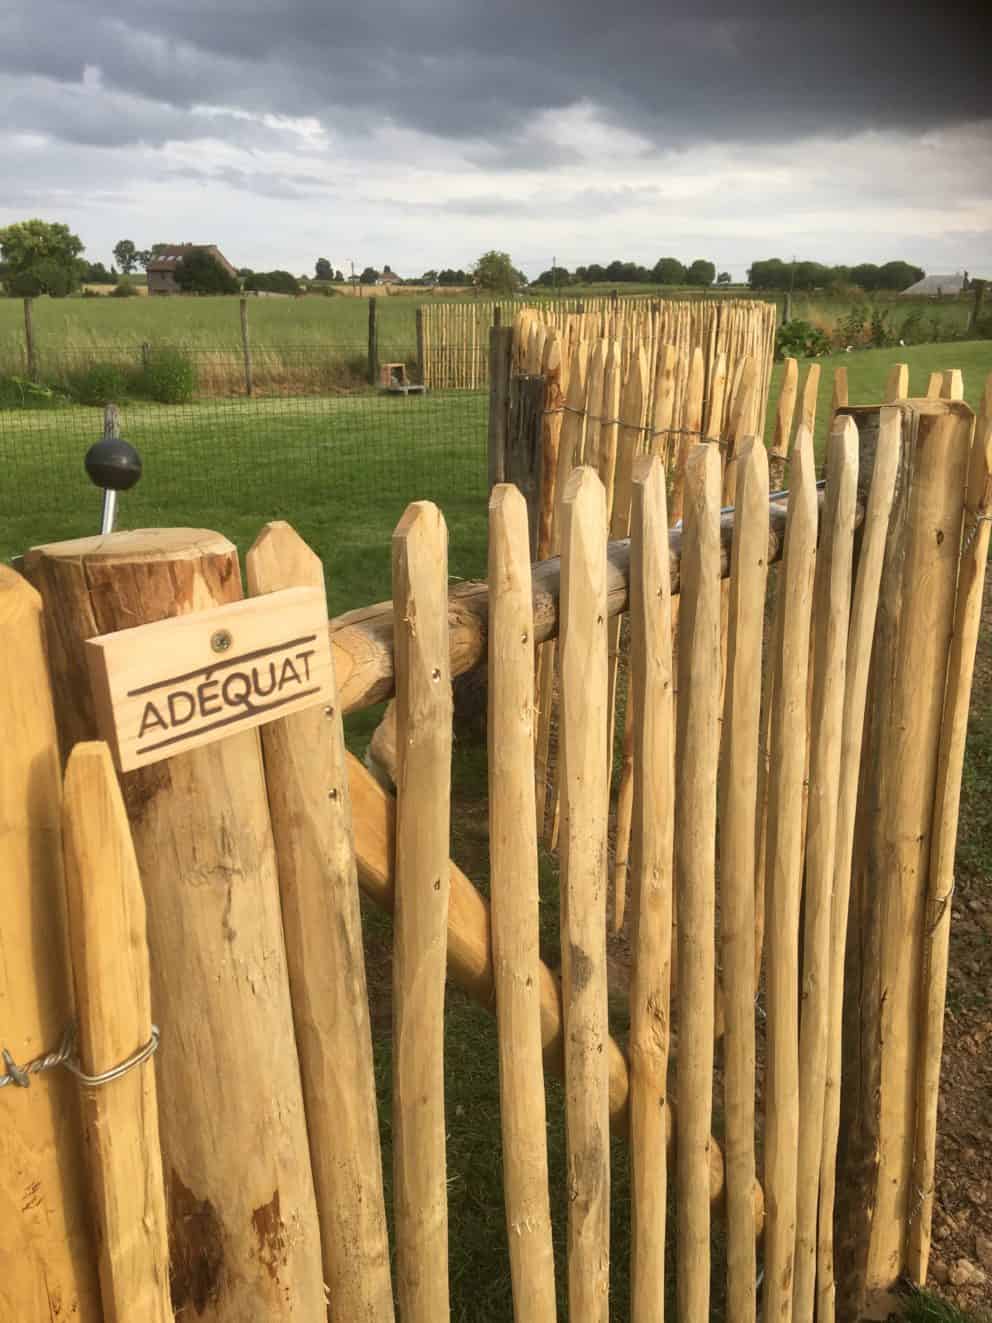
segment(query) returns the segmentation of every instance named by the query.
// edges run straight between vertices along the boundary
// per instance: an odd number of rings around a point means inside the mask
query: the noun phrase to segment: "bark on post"
[[[911,1183],[919,1054],[918,1033],[929,851],[938,760],[938,746],[956,586],[966,472],[973,421],[971,411],[960,402],[915,402],[902,406],[904,475],[893,516],[882,581],[864,745],[850,929],[858,937],[848,955],[837,1235],[838,1314],[843,1317],[885,1305],[887,1294],[905,1266],[905,1245],[914,1196]]]
[[[215,1323],[264,1311],[268,1320],[312,1320],[325,1310],[319,1236],[288,985],[274,850],[257,733],[251,730],[122,777],[147,904],[153,1002],[163,1041],[157,1056],[162,1149],[169,1211],[172,1291],[175,1310],[196,1311],[198,1323]],[[54,691],[63,750],[97,733],[82,641],[95,635],[236,600],[242,596],[236,548],[217,533],[177,529],[122,533],[41,547],[27,554],[24,567],[44,599]],[[265,1087],[259,1085],[258,1061],[265,1061]]]
[[[493,327],[490,332],[490,350],[489,363],[490,385],[488,431],[488,461],[489,489],[506,481],[513,342],[513,327]]]
[[[415,313],[416,357],[416,379],[419,384],[426,385],[425,366],[425,343],[424,320],[424,309],[418,306]]]
[[[79,1032],[79,1057],[82,1070],[92,1077],[112,1069],[153,1039],[145,904],[128,823],[109,750],[104,743],[78,743],[70,756],[65,776],[64,843],[70,935]],[[85,1125],[97,1223],[102,1296],[106,1323],[174,1323],[169,1287],[167,1221],[154,1064],[149,1059],[109,1085],[85,1091]]]
[[[512,377],[510,397],[510,430],[504,481],[511,482],[521,489],[527,502],[529,529],[529,548],[531,559],[536,560],[541,515],[542,469],[542,432],[545,385],[543,375],[530,375]]]
[[[19,1066],[58,1047],[72,1014],[61,845],[61,776],[55,722],[45,656],[41,599],[26,581],[10,568],[0,564],[0,671],[6,679],[0,689],[0,724],[4,745],[0,766],[0,869],[4,897],[0,912],[0,1045]],[[75,1323],[103,1323],[80,1120],[79,1085],[66,1071],[56,1070],[34,1078],[29,1090],[9,1086],[0,1091],[0,1223],[4,1227],[3,1271],[0,1275],[0,1317],[11,1320],[46,1319],[54,1299]],[[9,1068],[0,1060],[0,1074]]]
[[[787,357],[784,361],[782,382],[777,407],[772,447],[770,451],[769,484],[771,490],[779,490],[783,482],[798,392],[798,363],[794,357]]]
[[[267,788],[277,855],[292,1004],[299,1055],[332,1323],[390,1323],[393,1309],[371,1037],[351,808],[341,716],[335,695],[327,709],[317,706],[261,728]],[[266,524],[246,556],[249,591],[256,595],[290,587],[325,587],[321,561],[287,523]]]

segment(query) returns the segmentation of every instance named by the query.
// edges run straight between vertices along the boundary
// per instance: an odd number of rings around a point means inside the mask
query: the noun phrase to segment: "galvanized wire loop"
[[[981,524],[985,523],[992,522],[992,512],[976,515],[974,521],[963,544],[961,553],[962,557],[969,552],[978,535]]]
[[[27,1089],[30,1085],[30,1076],[61,1066],[69,1071],[87,1087],[94,1088],[106,1085],[122,1077],[148,1060],[157,1050],[160,1040],[160,1029],[152,1024],[150,1038],[123,1061],[105,1071],[95,1075],[88,1075],[81,1068],[76,1051],[76,1027],[71,1022],[65,1030],[59,1048],[35,1058],[21,1067],[16,1063],[8,1050],[4,1049],[0,1052],[6,1072],[0,1076],[0,1089],[9,1085]]]

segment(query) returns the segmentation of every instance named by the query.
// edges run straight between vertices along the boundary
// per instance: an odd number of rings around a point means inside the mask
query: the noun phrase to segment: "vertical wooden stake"
[[[3,732],[3,753],[0,759],[0,875],[3,879],[3,903],[0,907],[0,1044],[19,1065],[58,1047],[72,1013],[61,844],[61,772],[45,649],[41,599],[31,586],[9,566],[0,565],[0,728]],[[0,1274],[0,1317],[12,1320],[46,1319],[56,1298],[74,1323],[103,1323],[79,1113],[79,1085],[66,1071],[56,1070],[35,1079],[28,1091],[10,1086],[0,1091],[0,1223],[3,1227],[3,1270]]]
[[[893,403],[898,400],[907,398],[909,394],[909,366],[905,363],[897,363],[892,365],[887,375],[884,392],[883,403]]]
[[[25,336],[26,368],[28,379],[35,382],[38,378],[38,374],[33,323],[33,298],[25,297],[23,301],[23,309]]]
[[[812,432],[804,411],[792,457],[788,520],[776,615],[773,666],[766,895],[768,1056],[766,1081],[765,1170],[766,1206],[764,1304],[764,1323],[790,1323],[796,1230],[799,1066],[798,1040],[799,930],[802,854],[803,782],[806,763],[806,715],[810,625],[817,530],[817,504]]]
[[[246,297],[241,297],[239,301],[240,305],[240,317],[243,357],[245,389],[247,397],[253,396],[253,379],[252,360],[249,335],[248,310],[247,305],[248,301]]]
[[[827,488],[817,555],[812,632],[812,696],[803,955],[801,997],[799,1126],[796,1260],[793,1311],[796,1323],[812,1323],[814,1315],[817,1236],[818,1178],[823,1136],[829,1026],[829,973],[831,942],[831,907],[834,884],[838,801],[837,790],[841,777],[842,730],[852,582],[854,524],[858,473],[858,432],[852,417],[838,418],[830,438],[827,459]]]
[[[806,379],[803,387],[800,411],[800,425],[806,425],[815,436],[816,414],[821,373],[821,365],[817,363],[811,363],[808,369]]]
[[[898,409],[882,410],[881,430],[868,494],[849,627],[834,865],[829,980],[829,1029],[819,1201],[817,1263],[817,1323],[833,1323],[835,1312],[833,1233],[837,1151],[840,1117],[840,1087],[844,969],[857,798],[869,670],[874,638],[879,590],[900,456],[901,426]]]
[[[634,715],[633,828],[633,889],[635,912],[630,1007],[630,1143],[632,1223],[631,1274],[631,1323],[663,1323],[665,1296],[665,1242],[667,1191],[666,1137],[669,1114],[667,1095],[674,834],[674,711],[671,596],[664,469],[658,457],[638,459],[633,481],[633,509],[631,539],[631,679],[628,703]]]
[[[787,357],[784,361],[782,383],[777,406],[773,441],[770,453],[769,484],[771,490],[781,490],[787,459],[798,390],[798,363],[794,357]]]
[[[416,371],[418,384],[427,385],[425,366],[425,342],[424,319],[424,309],[418,305],[415,314],[416,356]],[[499,324],[497,319],[493,325]]]
[[[333,696],[327,709],[317,706],[261,728],[268,797],[275,841],[290,984],[329,1299],[329,1317],[335,1323],[370,1318],[390,1323],[393,1307],[360,910],[343,731],[337,700]],[[255,596],[290,587],[325,587],[321,561],[288,523],[276,522],[265,525],[245,558],[249,591]]]
[[[940,398],[953,401],[960,401],[964,399],[963,377],[960,369],[946,369],[943,374]]]
[[[920,1016],[920,1062],[913,1172],[914,1200],[910,1215],[907,1269],[912,1281],[925,1284],[929,1259],[934,1191],[936,1135],[956,842],[962,773],[976,648],[980,625],[989,546],[992,502],[992,374],[986,386],[985,405],[977,423],[970,464],[955,615],[942,723],[926,911],[928,948]]]
[[[509,427],[510,390],[513,343],[513,331],[511,327],[493,327],[490,332],[489,372],[490,384],[488,430],[488,468],[490,489],[506,480]]]
[[[839,409],[847,406],[849,402],[848,393],[848,382],[847,367],[841,366],[834,369],[832,387],[830,429],[832,431],[836,415]]]
[[[489,505],[489,791],[492,939],[499,1036],[501,1112],[506,1210],[515,1323],[555,1323],[556,1305],[549,1195],[540,1007],[539,906],[537,839],[534,797],[533,614],[526,506],[518,489],[508,485],[495,488]]]
[[[63,822],[67,896],[81,1068],[88,1075],[98,1075],[120,1064],[152,1039],[152,1014],[144,897],[128,824],[109,749],[102,743],[77,743],[66,768]],[[107,1323],[127,1323],[138,1318],[149,1323],[172,1323],[174,1316],[170,1297],[167,1225],[154,1064],[148,1060],[111,1084],[85,1091],[85,1122],[100,1248],[99,1262],[103,1304]]]
[[[396,879],[393,982],[393,1125],[397,1282],[401,1317],[405,1323],[445,1323],[449,1316],[447,1191],[446,1186],[444,1090],[444,1004],[449,891],[450,781],[452,708],[447,605],[447,531],[441,511],[427,501],[409,505],[393,535],[397,741]]]
[[[721,939],[725,1016],[725,1097],[727,1208],[727,1259],[728,1323],[753,1323],[755,1316],[756,1255],[753,1212],[755,1179],[755,876],[758,751],[761,697],[760,675],[768,545],[768,461],[763,443],[752,439],[739,451],[736,511],[729,588],[725,700],[719,782],[721,881]]]
[[[569,477],[563,500],[561,623],[561,755],[563,763],[564,837],[562,847],[561,927],[568,1193],[568,1279],[569,1317],[572,1323],[608,1323],[610,1171],[608,1125],[606,934],[607,767],[606,529],[605,492],[594,470],[582,467]]]
[[[720,649],[720,552],[719,525],[721,470],[718,448],[702,442],[689,451],[684,477],[684,524],[679,617],[678,684],[676,873],[677,877],[679,1046],[677,1096],[680,1118],[677,1148],[678,1262],[678,1318],[687,1320],[708,1318],[710,1291],[710,1208],[705,1189],[709,1164],[714,1031],[715,960],[715,865],[716,789],[719,747]]]
[[[941,398],[945,373],[942,371],[934,371],[930,373],[927,387],[926,398],[931,399],[937,399]]]
[[[378,383],[379,371],[379,361],[377,331],[377,298],[370,295],[368,303],[368,383],[373,386]]]
[[[702,425],[702,410],[705,367],[701,349],[697,347],[692,351],[677,452],[678,456],[674,473],[672,518],[677,521],[683,517],[683,494],[684,473],[691,447],[698,442]]]

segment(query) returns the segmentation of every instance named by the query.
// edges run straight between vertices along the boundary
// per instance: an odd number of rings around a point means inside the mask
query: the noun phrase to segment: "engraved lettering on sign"
[[[151,737],[151,742],[138,744],[138,756],[178,744],[190,737],[179,728],[196,717],[201,724],[207,718],[217,718],[195,727],[195,736],[227,726],[320,692],[320,687],[311,683],[311,659],[316,655],[316,635],[310,634],[216,662],[130,690],[128,697],[155,694],[145,700],[139,723],[138,741]]]

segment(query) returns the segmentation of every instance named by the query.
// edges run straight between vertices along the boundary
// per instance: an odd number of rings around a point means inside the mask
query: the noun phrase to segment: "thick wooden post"
[[[769,485],[771,490],[779,490],[783,482],[798,392],[798,363],[794,357],[787,357],[784,361],[782,382],[777,406],[773,441],[769,457]]]
[[[375,296],[370,296],[368,302],[368,383],[373,386],[378,383],[379,371],[379,362],[377,332],[377,300]]]
[[[23,304],[25,339],[26,365],[27,375],[30,380],[35,381],[38,376],[33,321],[33,299],[29,297],[24,297]]]
[[[950,648],[972,413],[958,402],[915,402],[902,406],[904,471],[894,508],[881,587],[865,733],[856,849],[852,875],[851,942],[849,946],[837,1214],[838,1316],[855,1316],[886,1304],[886,1296],[905,1266],[905,1245],[915,1201],[912,1174],[919,1064],[919,1024],[930,842],[948,654]]]
[[[249,333],[248,312],[247,308],[248,302],[247,297],[241,297],[239,301],[240,305],[240,320],[242,344],[245,390],[248,397],[253,396],[253,372]]]
[[[0,759],[0,875],[3,879],[3,902],[0,906],[0,1045],[19,1066],[58,1047],[71,1016],[70,968],[64,924],[64,892],[60,826],[61,778],[54,714],[45,658],[41,599],[31,586],[9,567],[0,565],[0,725],[4,751]],[[66,1071],[54,1070],[33,1078],[29,1090],[9,1085],[0,1091],[0,1224],[3,1228],[0,1281],[0,1317],[11,1320],[48,1319],[55,1301],[73,1323],[103,1323],[80,1121],[79,1085]],[[0,1061],[0,1075],[9,1068]]]
[[[125,810],[109,750],[104,743],[78,743],[70,756],[65,777],[64,836],[66,879],[81,1068],[91,1077],[109,1071],[153,1041],[149,961],[144,897]],[[106,1323],[126,1323],[139,1319],[152,1323],[173,1323],[169,1287],[167,1222],[154,1065],[147,1060],[107,1086],[85,1090],[85,1123],[98,1232],[101,1285]]]
[[[545,381],[542,375],[514,376],[511,381],[508,444],[504,480],[513,483],[521,489],[527,501],[531,559],[536,561],[539,534],[543,470],[543,447],[542,443]]]
[[[219,1323],[263,1313],[268,1320],[311,1322],[325,1311],[320,1245],[287,974],[274,847],[257,733],[251,730],[123,776],[122,783],[147,902],[153,1007],[163,1035],[157,1062],[162,1149],[169,1211],[172,1289],[175,1311],[196,1313],[197,1323]],[[27,553],[24,567],[45,601],[56,710],[64,752],[96,731],[83,639],[229,602],[242,597],[235,546],[214,532],[177,529],[123,533],[42,547]]]
[[[269,804],[277,854],[284,931],[329,1299],[329,1316],[334,1323],[368,1319],[389,1323],[393,1310],[368,1001],[350,800],[341,717],[335,694],[327,708],[317,706],[261,728]],[[265,526],[245,558],[249,589],[255,595],[290,587],[325,587],[321,561],[289,525],[278,521]]]
[[[513,328],[493,326],[490,331],[489,367],[490,383],[488,439],[488,459],[489,489],[507,480],[507,451],[509,435],[510,397],[513,345]]]

